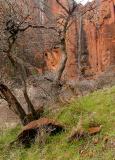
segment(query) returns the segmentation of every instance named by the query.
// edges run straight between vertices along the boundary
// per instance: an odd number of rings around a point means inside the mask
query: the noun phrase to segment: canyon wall
[[[92,11],[88,12],[84,18],[84,28],[86,35],[87,39],[87,43],[89,55],[89,62],[90,68],[93,74],[98,74],[106,70],[107,67],[115,64],[115,2],[112,0],[104,0],[97,4],[96,12]]]
[[[67,34],[67,45],[68,59],[64,73],[63,77],[66,79],[77,79],[81,77],[90,78],[98,76],[110,66],[115,64],[115,1],[113,0],[102,0],[98,1],[92,2],[83,7],[82,5],[82,10],[86,10],[86,13],[81,16],[77,16],[78,12],[76,9],[76,17],[74,17],[73,22],[73,23],[70,27]],[[58,52],[53,51],[53,54],[48,53],[48,60],[46,57],[46,61],[50,70],[56,70],[57,65],[61,55],[60,51],[58,49]],[[54,15],[56,15],[64,11],[63,10],[54,0],[50,1],[51,9]],[[68,5],[67,0],[63,1],[64,5],[68,7]],[[95,6],[92,10],[90,5]],[[49,62],[53,61],[53,65]],[[80,44],[81,42],[81,46],[79,46]]]
[[[67,33],[67,40],[66,42],[67,46],[67,50],[68,58],[65,69],[63,75],[63,79],[67,80],[68,79],[76,79],[78,76],[78,71],[76,55],[77,45],[77,32],[76,28],[77,29],[76,19],[75,16],[73,20],[72,18],[70,21],[70,24],[72,21],[72,25],[70,25],[70,26]],[[48,55],[46,59],[46,63],[48,64],[48,69],[53,70],[55,71],[59,64],[59,61],[61,57],[61,53],[60,49],[54,49],[52,52],[48,53]],[[56,0],[49,0],[48,2],[52,13],[55,17],[57,16],[66,14],[62,7],[58,4],[57,4]],[[71,4],[72,1],[70,0],[63,0],[63,2],[60,2],[67,8],[69,8]],[[57,65],[54,65],[55,64]]]
[[[68,58],[65,69],[63,75],[63,79],[70,80],[84,78],[93,78],[99,75],[103,72],[110,66],[115,64],[115,0],[96,0],[89,3],[84,6],[79,4],[79,6],[76,10],[75,15],[71,18],[70,23],[72,22],[67,32],[67,41],[66,39],[67,46],[67,50]],[[50,50],[53,39],[57,36],[50,30],[44,32],[43,30],[30,28],[24,33],[19,38],[18,49],[19,47],[19,53],[25,54],[24,60],[26,60],[36,67],[39,73],[42,73],[47,70],[55,72],[58,67],[61,56],[61,50],[58,48],[53,49],[52,51]],[[44,1],[45,5],[42,4],[43,0],[28,0],[28,4],[24,4],[25,1],[21,0],[18,2],[21,9],[21,14],[30,15],[27,20],[27,22],[29,21],[33,24],[37,24],[41,25],[44,24],[47,26],[52,26],[53,18],[62,14],[65,14],[63,8],[58,4],[57,4],[56,0],[50,0]],[[71,5],[72,0],[59,0],[68,9]],[[38,8],[44,9],[45,13]],[[79,7],[79,15],[78,13],[78,9]],[[82,16],[79,16],[81,12]],[[45,56],[45,61],[43,60]]]

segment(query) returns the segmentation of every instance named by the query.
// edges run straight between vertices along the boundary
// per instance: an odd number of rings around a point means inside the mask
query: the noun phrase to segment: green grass
[[[58,113],[51,115],[50,113],[50,117],[53,117],[66,126],[66,131],[62,133],[55,136],[48,137],[46,144],[40,147],[37,141],[31,148],[27,149],[15,147],[11,149],[11,148],[8,147],[9,142],[10,142],[15,139],[16,135],[18,134],[20,130],[20,126],[17,126],[16,128],[6,131],[0,133],[0,160],[115,160],[115,150],[114,146],[110,145],[105,146],[103,140],[105,136],[108,136],[109,140],[113,141],[115,144],[115,87],[112,87],[112,88],[99,91],[93,93],[87,96],[81,97],[73,102],[67,105],[62,107]],[[73,127],[75,127],[77,124],[82,113],[84,129],[88,128],[90,123],[92,122],[93,123],[102,125],[102,131],[98,134],[92,137],[87,137],[86,139],[78,141],[74,141],[73,143],[69,143],[67,142],[67,138],[69,135]],[[98,143],[96,144],[93,143],[94,139],[98,139]]]

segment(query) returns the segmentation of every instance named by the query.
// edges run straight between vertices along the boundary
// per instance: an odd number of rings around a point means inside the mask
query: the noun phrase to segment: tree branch
[[[65,10],[67,14],[69,14],[69,10],[58,0],[55,1]]]

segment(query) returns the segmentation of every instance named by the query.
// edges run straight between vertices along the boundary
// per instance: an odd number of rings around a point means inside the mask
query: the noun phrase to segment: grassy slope
[[[80,98],[70,104],[65,106],[55,115],[53,115],[57,120],[63,123],[67,126],[67,131],[53,137],[49,137],[45,145],[41,146],[41,150],[38,144],[38,142],[30,148],[28,149],[19,148],[15,148],[11,149],[7,147],[7,144],[15,138],[16,134],[20,131],[20,127],[18,126],[14,129],[4,132],[6,133],[1,133],[0,138],[0,160],[115,160],[115,149],[113,146],[109,145],[105,147],[103,139],[107,136],[115,142],[115,91],[115,87],[110,88],[112,89],[108,89],[96,92],[87,96],[83,97]],[[67,138],[72,128],[77,125],[77,123],[81,114],[81,112],[83,116],[84,128],[87,128],[92,117],[92,121],[99,124],[103,125],[101,133],[92,137],[87,137],[87,139],[73,142],[71,144],[67,142]],[[94,145],[95,138],[97,140],[98,138],[98,143]],[[93,114],[95,116],[90,116]]]

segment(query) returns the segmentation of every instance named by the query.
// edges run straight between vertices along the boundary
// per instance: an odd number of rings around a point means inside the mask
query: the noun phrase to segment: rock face
[[[110,66],[115,64],[115,0],[96,0],[89,3],[84,6],[79,5],[80,11],[86,10],[85,14],[82,16],[78,16],[78,9],[76,9],[75,17],[74,15],[72,20],[71,18],[72,24],[69,28],[67,34],[67,48],[68,58],[65,69],[63,75],[63,79],[68,80],[72,80],[82,78],[90,78],[95,77],[99,75],[103,72]],[[51,31],[45,34],[45,39],[43,36],[41,31],[33,30],[30,29],[25,35],[23,39],[23,43],[25,48],[26,48],[32,52],[35,56],[37,63],[36,67],[38,72],[42,73],[46,70],[53,71],[55,72],[59,64],[61,57],[61,52],[59,48],[51,51],[49,46],[52,44],[52,40],[55,36]],[[51,26],[52,20],[50,23],[46,16],[52,17],[51,16],[55,17],[64,13],[65,15],[63,8],[58,4],[57,4],[56,0],[50,0],[44,1],[45,5],[45,9],[47,16],[39,10],[39,5],[43,10],[42,1],[44,0],[36,1],[28,0],[28,4],[29,10],[31,17],[29,17],[34,24],[37,20],[41,24],[45,22]],[[72,0],[59,0],[68,9],[71,5]],[[23,0],[22,0],[18,3],[24,7]],[[45,62],[44,59],[44,55],[41,54],[45,49]],[[91,6],[94,6],[94,9],[91,9]],[[31,39],[31,42],[25,39]],[[47,42],[49,45],[47,46]],[[38,19],[39,16],[39,21]]]
[[[97,9],[97,13],[87,13],[87,15],[84,21],[84,28],[86,33],[88,50],[89,54],[89,61],[90,67],[93,73],[96,74],[101,73],[99,72],[105,71],[107,67],[115,63],[115,2],[112,0],[103,0],[105,1],[101,1]],[[91,14],[95,14],[92,17],[91,19]]]
[[[74,19],[72,24],[68,31],[68,35],[67,36],[69,40],[67,43],[68,60],[66,66],[63,77],[66,79],[78,79],[81,74],[84,78],[93,77],[99,75],[104,71],[110,66],[115,64],[115,1],[113,0],[102,0],[93,2],[91,3],[94,3],[96,8],[86,12],[82,18]],[[54,54],[52,54],[48,53],[48,57],[47,55],[46,61],[50,70],[56,70],[56,66],[57,66],[60,59],[61,53],[58,53],[54,51]],[[62,10],[56,3],[56,1],[52,0],[54,1],[50,1],[50,3],[52,11],[55,15],[60,13]],[[91,4],[89,4],[83,7],[87,10],[87,9]],[[67,6],[67,0],[63,1],[64,5]],[[81,51],[80,49],[79,42],[81,42]],[[77,10],[76,13],[77,15]]]
[[[76,79],[78,75],[77,72],[78,72],[77,65],[76,55],[77,43],[77,39],[76,34],[77,36],[76,27],[76,19],[72,20],[72,25],[70,26],[68,30],[67,39],[70,39],[68,40],[67,41],[67,46],[68,58],[65,70],[63,75],[63,79]],[[57,52],[53,51],[53,54],[49,53],[48,54],[48,59],[46,59],[47,65],[48,63],[48,68],[51,70],[52,69],[56,70],[56,67],[58,67],[59,61],[61,57],[61,53],[59,49],[58,50]],[[64,10],[57,4],[56,0],[49,0],[49,4],[51,9],[51,13],[52,12],[54,16],[64,13]],[[67,7],[68,8],[71,3],[71,0],[67,1],[68,0],[63,0],[63,5]],[[55,63],[57,64],[55,66],[50,64],[50,67],[49,64],[49,59]],[[54,57],[56,58],[53,58]]]
[[[70,79],[74,80],[85,77],[86,78],[94,77],[101,74],[104,71],[110,66],[115,64],[115,0],[96,0],[91,2],[84,6],[80,5],[81,10],[86,10],[85,14],[82,17],[78,15],[78,9],[76,9],[75,17],[74,15],[72,20],[71,18],[72,24],[68,29],[67,38],[67,48],[68,58],[66,66],[63,75],[63,79],[70,80]],[[51,52],[49,46],[43,45],[46,43],[52,44],[52,40],[55,35],[50,31],[47,33],[45,33],[46,36],[45,39],[42,30],[36,29],[30,29],[23,34],[23,36],[19,36],[18,44],[19,56],[23,49],[24,53],[23,59],[29,61],[32,65],[34,64],[38,72],[42,74],[46,70],[52,71],[56,70],[59,64],[61,57],[61,53],[60,49],[55,49]],[[47,3],[44,8],[42,1],[44,0],[28,0],[28,4],[23,0],[21,0],[17,3],[19,6],[21,14],[27,15],[27,11],[29,16],[26,21],[34,24],[38,24],[42,25],[46,21],[46,25],[50,23],[50,27],[52,22],[48,22],[47,17],[48,15],[51,19],[51,14],[54,17],[60,14],[64,13],[63,7],[57,4],[56,0],[48,0],[43,2]],[[59,0],[66,8],[70,7],[72,0]],[[38,8],[45,9],[47,16]],[[45,58],[44,62],[44,55],[42,54],[44,50],[46,51]],[[93,9],[88,9],[94,4],[95,8]]]

